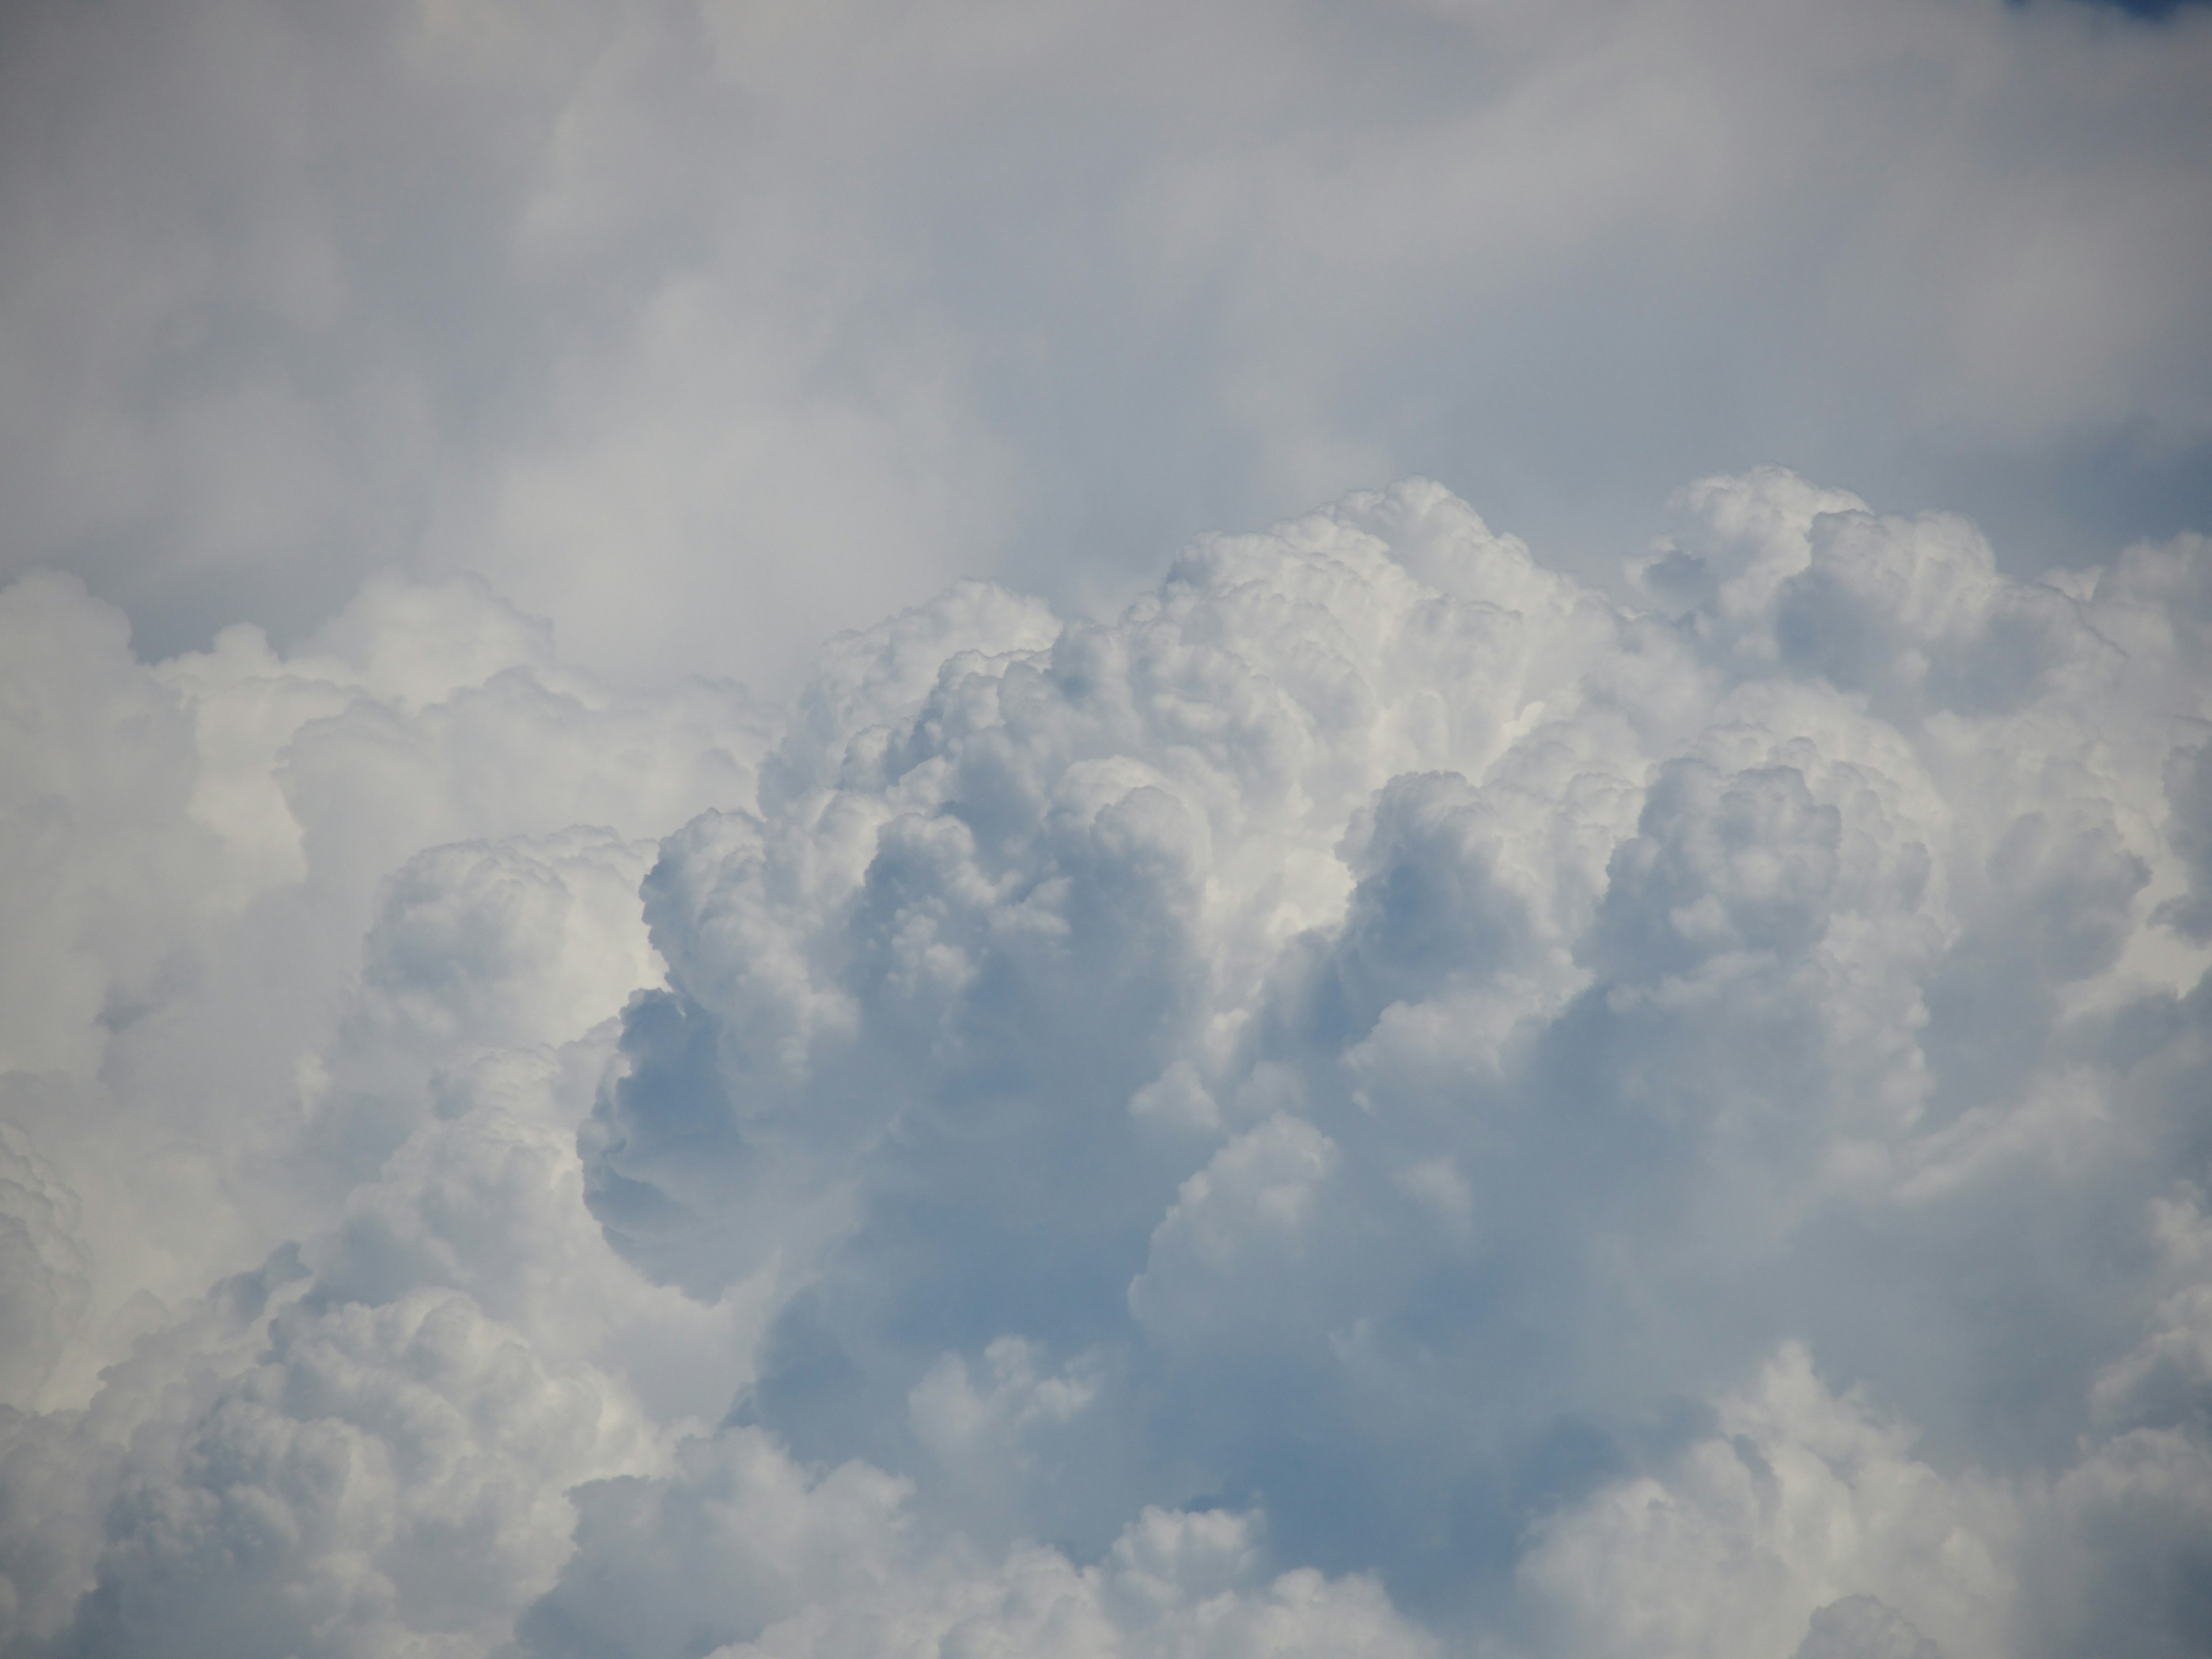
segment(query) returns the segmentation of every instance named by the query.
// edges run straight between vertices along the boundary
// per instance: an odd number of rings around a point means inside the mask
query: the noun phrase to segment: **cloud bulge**
[[[654,697],[606,692],[481,586],[377,585],[297,652],[235,628],[210,651],[143,663],[112,609],[52,575],[7,588],[12,939],[37,943],[9,1002],[0,1559],[11,1653],[861,1655],[931,1653],[1984,1655],[2197,1651],[2212,1510],[2206,1279],[2208,573],[2201,540],[2139,545],[2109,567],[2019,582],[1962,519],[1895,517],[1773,469],[1694,485],[1626,605],[1551,568],[1437,484],[1413,480],[1253,534],[1204,537],[1110,623],[970,582],[828,649],[783,713],[701,684]]]

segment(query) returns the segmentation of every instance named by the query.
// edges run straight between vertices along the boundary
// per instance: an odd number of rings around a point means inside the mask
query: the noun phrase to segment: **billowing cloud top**
[[[51,575],[0,590],[6,995],[0,999],[0,1623],[11,1655],[403,1656],[1675,1656],[1816,1659],[2199,1653],[2212,1618],[2212,547],[2185,538],[2032,585],[2008,579],[1966,521],[1879,516],[1854,497],[1771,470],[1696,484],[1624,604],[1554,573],[1438,486],[1411,481],[1260,534],[1201,539],[1115,622],[1078,621],[977,583],[831,645],[786,712],[704,684],[651,700],[613,696],[559,662],[543,632],[479,587],[379,583],[296,651],[234,628],[207,652],[142,664],[115,612]]]

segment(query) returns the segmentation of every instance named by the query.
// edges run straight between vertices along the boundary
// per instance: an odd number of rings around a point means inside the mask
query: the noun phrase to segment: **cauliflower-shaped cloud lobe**
[[[912,1655],[1608,1655],[1911,1659],[2201,1652],[2212,1580],[2212,551],[2194,538],[2021,583],[1961,520],[1903,519],[1772,469],[1686,489],[1677,530],[1609,596],[1553,573],[1438,486],[1413,480],[1255,535],[1204,538],[1116,621],[1071,620],[976,583],[832,647],[780,716],[714,687],[624,702],[561,668],[544,635],[478,589],[378,587],[295,657],[236,633],[202,656],[141,665],[101,607],[47,578],[0,593],[0,627],[84,642],[12,668],[9,909],[51,967],[14,965],[1,1195],[0,1614],[11,1652],[880,1659]],[[171,1136],[175,1170],[116,1171],[121,1136]]]

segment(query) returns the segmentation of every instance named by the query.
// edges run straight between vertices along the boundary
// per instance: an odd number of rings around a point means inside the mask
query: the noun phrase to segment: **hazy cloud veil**
[[[1623,483],[1776,421],[1775,449],[1902,468],[1834,432],[1862,416],[2181,513],[2212,435],[2202,269],[2212,214],[2187,86],[2212,52],[2203,12],[1882,4],[1854,25],[1711,4],[1375,10],[1194,9],[1178,53],[1092,8],[554,7],[26,9],[7,27],[15,131],[0,182],[42,236],[2,252],[12,576],[0,590],[0,1652],[30,1659],[905,1659],[1092,1654],[1132,1659],[2180,1659],[2212,1651],[2212,543],[2076,501],[2081,557],[2005,551],[1972,521],[1749,463],[1675,489],[1664,533],[1552,552],[1497,529],[1450,488],[1407,472],[1422,410],[1464,441],[1561,442],[1562,383],[1512,419],[1407,367],[1431,317],[1444,379],[1512,368],[1499,317],[1563,340],[1723,302],[1691,243],[1762,251],[1726,362],[1802,378],[1622,453]],[[1923,137],[1912,64],[1948,76],[1966,114],[1812,305],[1787,175],[1856,200],[1771,82],[1701,101],[1702,63],[1784,65],[1790,38]],[[1607,240],[1645,224],[1638,135],[1704,157],[1635,317]],[[2006,274],[1948,323],[1882,259],[1900,246]],[[1024,248],[958,189],[902,185],[956,163],[1036,215]],[[1588,151],[1539,147],[1520,198],[1498,134],[1565,140],[1568,107],[1608,110]],[[1695,328],[1622,368],[1635,409],[1656,411]],[[1101,550],[1225,503],[1261,532]],[[1957,238],[1935,221],[1966,179],[2015,191]],[[1197,70],[1236,36],[1250,58],[1201,119]],[[1468,156],[1425,216],[1404,154]],[[1412,71],[1454,29],[1492,78]],[[1449,300],[1486,222],[1522,237]],[[1332,50],[1337,99],[1271,125]],[[1067,362],[1064,404],[1042,365],[1091,325],[1127,332]],[[1844,313],[1864,305],[1889,355],[1853,368]],[[1741,124],[1809,146],[1762,159]],[[1553,458],[1529,501],[1585,476]]]

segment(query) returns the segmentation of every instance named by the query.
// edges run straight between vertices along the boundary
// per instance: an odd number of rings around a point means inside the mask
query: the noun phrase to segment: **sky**
[[[2185,1659],[2212,1651],[2212,7],[2026,0],[892,3],[26,0],[0,12],[0,1651],[8,1659]]]

